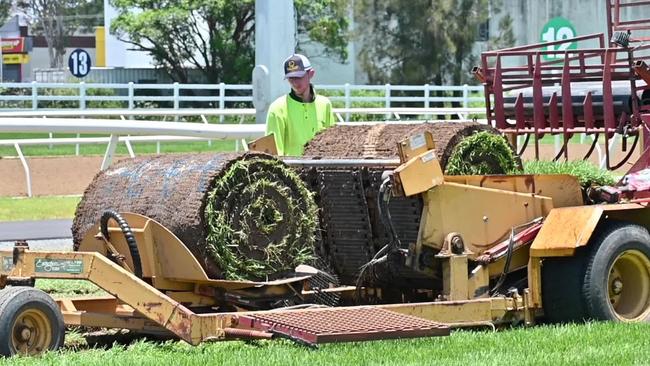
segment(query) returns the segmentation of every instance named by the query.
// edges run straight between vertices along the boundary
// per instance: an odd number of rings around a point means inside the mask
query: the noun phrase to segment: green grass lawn
[[[32,220],[55,219],[72,218],[79,202],[81,198],[80,196],[44,196],[42,197],[22,198],[0,197],[0,221],[13,221]]]
[[[39,357],[16,357],[9,359],[0,359],[0,365],[207,365],[445,365],[634,365],[647,364],[650,359],[650,348],[647,341],[650,324],[598,323],[559,325],[542,325],[530,328],[516,327],[495,332],[488,330],[457,330],[447,337],[413,339],[321,345],[317,348],[310,348],[285,340],[243,342],[238,341],[207,343],[194,347],[180,341],[159,342],[141,339],[130,343],[116,343],[107,348],[90,348],[83,337],[84,329],[68,329],[65,348]],[[106,294],[89,282],[77,280],[42,280],[36,281],[36,286],[56,297],[73,297]]]
[[[36,287],[50,294],[55,298],[68,297],[75,297],[97,295],[107,295],[104,291],[89,281],[81,280],[71,280],[49,279],[37,279],[35,286]]]
[[[226,151],[234,151],[237,147],[237,142],[233,141],[213,140],[214,141],[180,142],[164,142],[160,143],[160,153],[195,152]],[[77,147],[73,144],[67,145],[46,145],[21,146],[22,153],[27,156],[57,156],[74,155]],[[79,145],[79,155],[104,155],[106,148],[106,143],[100,144],[86,144]],[[140,143],[132,143],[133,150],[136,155],[141,154],[152,154],[157,152],[157,144],[154,142],[142,142]],[[48,138],[49,134],[39,133],[5,133],[0,135],[0,140],[7,139]],[[16,149],[12,146],[0,146],[0,156],[17,156]],[[125,155],[129,153],[124,143],[120,143],[115,153]],[[58,138],[67,138],[76,137],[76,134],[54,134],[53,137]],[[81,137],[106,137],[106,135],[84,135]]]
[[[583,325],[542,326],[527,329],[521,328],[496,332],[486,331],[455,331],[448,337],[323,345],[315,350],[286,341],[224,342],[205,344],[194,347],[182,342],[172,341],[158,343],[147,341],[138,341],[126,346],[114,346],[108,349],[84,349],[76,334],[72,334],[71,344],[62,351],[32,358],[22,357],[0,360],[0,364],[23,365],[234,365],[447,365],[624,365],[647,364],[650,359],[650,348],[647,341],[650,324],[590,323]]]

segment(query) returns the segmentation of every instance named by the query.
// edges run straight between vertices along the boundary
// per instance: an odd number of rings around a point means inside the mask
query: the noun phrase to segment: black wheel
[[[49,295],[40,290],[29,287],[7,287],[0,291],[0,356],[12,356],[17,354],[26,355],[34,355],[42,353],[48,350],[56,350],[64,344],[65,330],[63,317],[58,306]]]
[[[586,313],[581,291],[583,284],[585,265],[585,254],[582,248],[572,257],[545,258],[542,264],[542,300],[545,317],[549,322],[558,323],[580,321],[585,318]]]
[[[584,278],[583,292],[587,313],[591,318],[601,320],[630,321],[642,321],[650,319],[650,235],[647,229],[638,225],[626,223],[616,223],[610,225],[596,237],[592,244],[592,249],[588,260]]]

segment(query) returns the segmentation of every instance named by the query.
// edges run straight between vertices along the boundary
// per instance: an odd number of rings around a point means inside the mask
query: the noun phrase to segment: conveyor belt
[[[302,171],[303,178],[316,194],[316,201],[320,209],[320,220],[321,226],[320,239],[321,255],[327,258],[343,284],[354,284],[361,266],[369,262],[377,251],[389,242],[388,229],[384,226],[378,211],[377,200],[383,168],[361,167],[339,168],[316,168],[312,167]],[[417,239],[422,208],[422,201],[420,197],[395,197],[390,201],[389,210],[403,248],[408,248],[409,244],[414,243]]]
[[[367,263],[374,256],[374,249],[372,245],[372,233],[370,225],[364,187],[361,177],[361,171],[357,169],[318,169],[317,182],[319,195],[318,204],[321,209],[321,227],[325,246],[328,248],[330,260],[337,273],[345,284],[354,282],[361,266]]]

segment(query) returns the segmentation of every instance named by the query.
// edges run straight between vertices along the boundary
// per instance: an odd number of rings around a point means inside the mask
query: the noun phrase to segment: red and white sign
[[[25,41],[24,37],[19,37],[17,38],[2,38],[1,40],[2,54],[21,53],[25,53]]]

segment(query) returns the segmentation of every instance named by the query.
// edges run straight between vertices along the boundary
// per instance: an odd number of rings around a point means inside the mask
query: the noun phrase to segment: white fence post
[[[226,92],[225,83],[221,82],[220,84],[219,82],[219,110],[221,110],[225,109],[225,104]],[[240,149],[240,141],[236,139],[235,144],[235,151],[239,151]],[[223,124],[224,122],[224,117],[223,115],[219,117],[219,123]],[[208,143],[211,147],[211,141],[208,141]]]
[[[465,84],[463,86],[463,107],[466,108],[468,107],[469,102],[468,98],[469,94],[468,86],[469,85]]]
[[[174,82],[173,85],[173,109],[177,110],[178,108],[179,110],[180,96],[180,91],[179,84],[178,82]]]
[[[225,84],[223,82],[219,84],[219,109],[221,110],[225,109],[225,95],[226,91]],[[224,116],[220,116],[220,123],[224,123]]]
[[[349,109],[351,104],[350,97],[350,85],[349,83],[345,83],[344,88],[345,108],[348,109]],[[346,114],[345,121],[348,122],[350,118],[350,114],[348,111]]]
[[[180,105],[180,94],[179,83],[174,81],[173,86],[173,108],[174,110],[178,110]],[[160,154],[160,142],[157,142],[157,153]],[[178,115],[174,116],[174,122],[178,122]]]
[[[79,105],[80,109],[86,109],[86,85],[84,81],[80,81],[79,84]]]
[[[26,182],[27,193],[28,197],[32,197],[32,192],[31,175],[30,171],[29,166],[26,160],[18,143],[14,143],[14,147],[18,155],[24,170]]]
[[[119,141],[119,135],[115,134],[111,134],[110,136],[110,140],[108,145],[101,165],[100,170],[105,170],[109,167],[112,162],[113,157],[115,153],[117,145]]]
[[[32,109],[34,110],[38,109],[38,90],[37,85],[39,84],[35,81],[32,81],[32,96],[31,94],[32,100]]]
[[[135,105],[134,98],[134,84],[133,82],[129,82],[128,85],[128,109],[134,109]]]
[[[385,108],[391,108],[391,85],[387,83],[385,86],[384,92],[385,94]],[[385,116],[385,119],[390,120],[392,115],[389,113],[388,112]]]
[[[428,83],[424,85],[424,108],[429,108],[430,106],[430,94],[429,85]]]
[[[86,86],[84,81],[79,82],[79,109],[83,110],[86,109]],[[80,151],[80,146],[79,144],[75,144],[75,155],[79,157]],[[77,138],[80,138],[80,134],[77,134]]]
[[[430,108],[430,86],[428,83],[424,85],[424,108]],[[429,115],[425,115],[425,119],[429,119]]]

